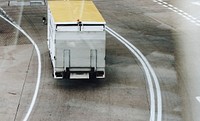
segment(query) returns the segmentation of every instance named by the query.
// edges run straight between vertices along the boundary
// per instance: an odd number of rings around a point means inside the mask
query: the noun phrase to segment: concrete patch
[[[0,96],[1,94],[0,101],[0,119],[5,121],[8,120],[14,120],[17,109],[21,95],[25,78],[26,78],[26,75],[29,63],[32,53],[32,46],[30,45],[21,45],[17,46],[5,46],[7,47],[1,46],[0,49],[0,78],[1,76],[0,85]]]

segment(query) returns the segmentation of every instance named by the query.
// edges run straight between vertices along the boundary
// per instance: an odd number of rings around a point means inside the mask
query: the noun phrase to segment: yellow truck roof
[[[100,13],[92,1],[78,0],[72,1],[66,0],[62,0],[64,1],[48,1],[49,8],[53,16],[54,20],[56,23],[69,22],[78,22],[76,21],[86,22],[105,23],[105,21]]]

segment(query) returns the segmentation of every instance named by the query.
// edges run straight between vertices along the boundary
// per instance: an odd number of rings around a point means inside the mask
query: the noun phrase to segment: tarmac
[[[24,6],[23,10],[18,6],[7,6],[6,1],[0,3],[0,5],[16,22],[20,21],[22,27],[36,42],[39,46],[42,56],[42,75],[39,93],[33,112],[31,114],[30,121],[145,121],[149,120],[149,94],[146,79],[142,67],[134,56],[123,46],[118,42],[111,35],[107,34],[106,51],[106,78],[98,80],[55,80],[52,76],[52,67],[46,42],[47,26],[42,23],[42,17],[46,16],[46,6]],[[173,21],[172,18],[185,22],[189,25],[194,26],[175,13],[152,1],[144,1],[128,0],[118,1],[95,0],[94,2],[105,19],[108,26],[115,30],[138,48],[146,57],[154,69],[158,77],[161,88],[163,103],[163,121],[189,121],[190,116],[184,106],[192,109],[189,105],[186,99],[188,95],[184,93],[182,88],[187,86],[183,82],[187,82],[187,78],[182,78],[184,74],[189,74],[182,71],[184,67],[182,56],[183,48],[178,48],[178,35],[183,35],[183,26],[177,26],[178,21]],[[21,33],[17,34],[17,31],[0,19],[0,35],[0,119],[4,121],[18,121],[22,120],[26,113],[31,102],[36,82],[37,74],[37,58],[36,53],[29,41]],[[193,120],[199,121],[194,115]],[[20,15],[22,12],[22,19],[19,19]],[[198,75],[194,79],[198,79]],[[193,113],[198,115],[198,112]]]

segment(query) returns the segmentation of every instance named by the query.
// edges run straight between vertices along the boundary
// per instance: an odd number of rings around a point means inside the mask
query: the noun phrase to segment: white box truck
[[[105,26],[106,22],[105,21],[96,7],[92,1],[78,1],[80,0],[72,1],[68,0],[68,1],[62,0],[64,1],[48,1],[48,34],[47,41],[51,59],[53,67],[53,77],[56,79],[68,78],[71,79],[78,79],[101,78],[105,78],[105,49],[106,37]]]

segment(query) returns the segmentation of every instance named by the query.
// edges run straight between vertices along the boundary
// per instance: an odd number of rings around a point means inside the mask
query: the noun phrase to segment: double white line
[[[140,62],[142,65],[144,69],[146,76],[149,88],[150,96],[150,121],[162,121],[162,99],[161,95],[160,86],[156,75],[154,71],[149,63],[145,57],[137,48],[124,38],[120,35],[107,26],[106,27],[106,31],[113,36],[132,52],[132,54],[134,54]],[[157,101],[157,118],[156,115],[156,109],[155,107]],[[154,89],[155,87],[156,91]]]

